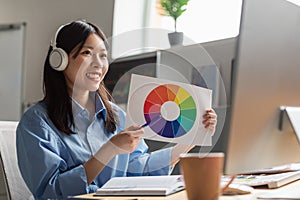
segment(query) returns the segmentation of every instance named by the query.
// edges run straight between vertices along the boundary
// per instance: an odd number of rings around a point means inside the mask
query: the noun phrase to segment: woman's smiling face
[[[107,51],[104,43],[102,39],[96,34],[91,33],[88,37],[86,41],[76,57],[74,58],[75,49],[72,51],[68,57],[69,61],[68,65],[64,73],[69,93],[72,94],[75,90],[77,94],[80,91],[84,92],[93,91],[97,91],[101,82],[104,78],[108,70],[108,66]]]

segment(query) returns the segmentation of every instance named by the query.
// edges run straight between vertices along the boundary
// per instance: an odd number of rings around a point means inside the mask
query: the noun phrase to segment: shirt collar
[[[100,96],[97,92],[90,92],[90,96],[95,98],[95,113],[97,117],[102,116],[103,116],[104,119],[106,119],[106,109],[104,104]],[[72,98],[72,107],[73,115],[76,116],[81,113],[85,111],[86,109],[79,104],[76,100]]]
[[[102,114],[105,120],[106,118],[106,109],[104,104],[99,94],[98,93],[94,94],[96,95],[95,98],[95,113],[97,116],[98,117]]]

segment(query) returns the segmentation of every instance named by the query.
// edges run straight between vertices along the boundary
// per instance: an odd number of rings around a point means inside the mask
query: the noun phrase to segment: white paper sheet
[[[208,89],[188,84],[133,74],[131,78],[130,88],[128,97],[127,114],[125,127],[132,125],[138,125],[147,124],[144,128],[145,131],[144,138],[153,140],[176,143],[200,145],[205,146],[212,146],[212,136],[210,131],[204,128],[202,123],[204,114],[207,109],[211,109],[212,91]]]
[[[260,199],[282,199],[280,200],[286,199],[284,200],[291,199],[297,199],[299,200],[300,198],[300,191],[295,191],[284,190],[280,191],[272,191],[260,194],[258,194],[257,198]]]

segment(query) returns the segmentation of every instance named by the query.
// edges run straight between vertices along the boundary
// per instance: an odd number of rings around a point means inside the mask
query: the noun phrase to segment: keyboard
[[[288,172],[276,174],[264,175],[239,175],[234,179],[233,183],[242,184],[248,185],[253,187],[258,186],[266,186],[269,188],[277,188],[292,182],[300,179],[300,171],[295,171],[293,172]],[[230,177],[223,176],[225,177],[222,178],[222,182],[230,179]]]

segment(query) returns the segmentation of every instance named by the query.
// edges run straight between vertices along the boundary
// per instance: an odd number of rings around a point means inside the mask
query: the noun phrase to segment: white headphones
[[[49,60],[50,66],[54,69],[58,71],[62,71],[65,70],[68,64],[68,54],[61,48],[57,48],[56,46],[56,42],[57,36],[60,31],[63,27],[67,25],[68,24],[60,26],[56,32],[53,42],[51,42],[52,50],[49,56]]]

